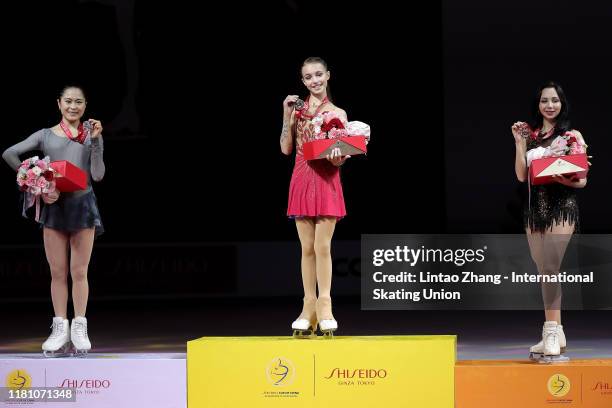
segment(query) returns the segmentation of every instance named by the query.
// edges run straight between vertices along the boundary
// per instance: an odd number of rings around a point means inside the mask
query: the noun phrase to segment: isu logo
[[[295,369],[293,363],[289,360],[285,358],[281,357],[275,357],[268,365],[266,369],[266,375],[269,383],[275,386],[287,386],[293,383],[295,375]]]
[[[25,370],[21,369],[16,370],[12,371],[7,375],[5,383],[7,388],[12,389],[29,389],[31,386],[32,380],[29,374]]]
[[[551,395],[555,397],[562,397],[568,394],[570,390],[571,386],[569,378],[561,374],[555,374],[549,378],[547,385],[548,390]]]

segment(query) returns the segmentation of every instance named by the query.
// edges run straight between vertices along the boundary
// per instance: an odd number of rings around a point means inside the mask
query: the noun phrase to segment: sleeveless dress
[[[312,120],[327,102],[324,101],[312,116],[304,113],[296,117],[295,132],[296,150],[295,163],[290,183],[287,214],[290,218],[311,217],[335,217],[339,220],[346,215],[345,203],[340,178],[340,169],[325,159],[311,160],[304,160],[302,148],[303,143],[314,140],[315,132]]]
[[[533,231],[544,233],[554,225],[567,223],[575,225],[574,232],[579,232],[579,212],[578,201],[576,195],[576,189],[559,183],[554,182],[549,184],[528,186],[530,190],[524,204],[523,218],[524,228],[528,227]],[[536,137],[527,139],[527,151],[539,147],[549,147],[555,139],[554,135],[544,139],[539,131]]]

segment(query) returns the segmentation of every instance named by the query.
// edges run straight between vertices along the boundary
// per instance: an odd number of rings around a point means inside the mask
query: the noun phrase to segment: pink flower
[[[48,183],[50,183],[43,177],[39,177],[36,182],[36,186],[42,189],[44,189],[48,187]]]
[[[31,169],[27,171],[27,181],[28,185],[34,185],[38,176],[34,173],[33,169]]]
[[[344,137],[348,136],[348,133],[346,129],[341,128],[339,129],[334,128],[330,130],[328,134],[329,138],[335,138]]]
[[[578,143],[574,143],[570,146],[570,150],[569,154],[582,154],[586,153],[584,146]]]
[[[39,160],[36,164],[36,166],[40,168],[43,171],[47,170],[48,167],[46,162],[43,160]]]

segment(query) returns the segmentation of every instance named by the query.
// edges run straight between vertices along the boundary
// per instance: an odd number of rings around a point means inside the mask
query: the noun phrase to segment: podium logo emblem
[[[555,397],[562,397],[568,394],[571,388],[571,384],[569,378],[562,374],[555,374],[550,377],[547,384],[548,390],[551,395]]]
[[[268,382],[273,385],[279,387],[287,386],[292,384],[294,380],[296,371],[294,365],[289,359],[282,357],[276,357],[270,361],[266,369],[266,374]]]
[[[10,372],[7,376],[5,382],[7,388],[12,389],[28,389],[31,387],[32,381],[31,377],[26,370],[22,369],[18,369]]]

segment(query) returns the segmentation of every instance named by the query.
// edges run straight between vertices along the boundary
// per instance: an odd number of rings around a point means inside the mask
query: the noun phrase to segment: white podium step
[[[14,407],[26,406],[30,408],[39,407],[68,408],[121,408],[125,407],[170,408],[186,408],[186,355],[182,353],[150,353],[142,354],[132,353],[102,354],[94,353],[84,357],[43,358],[42,354],[0,354],[0,407]],[[75,397],[75,401],[68,401],[67,397],[72,392]]]

